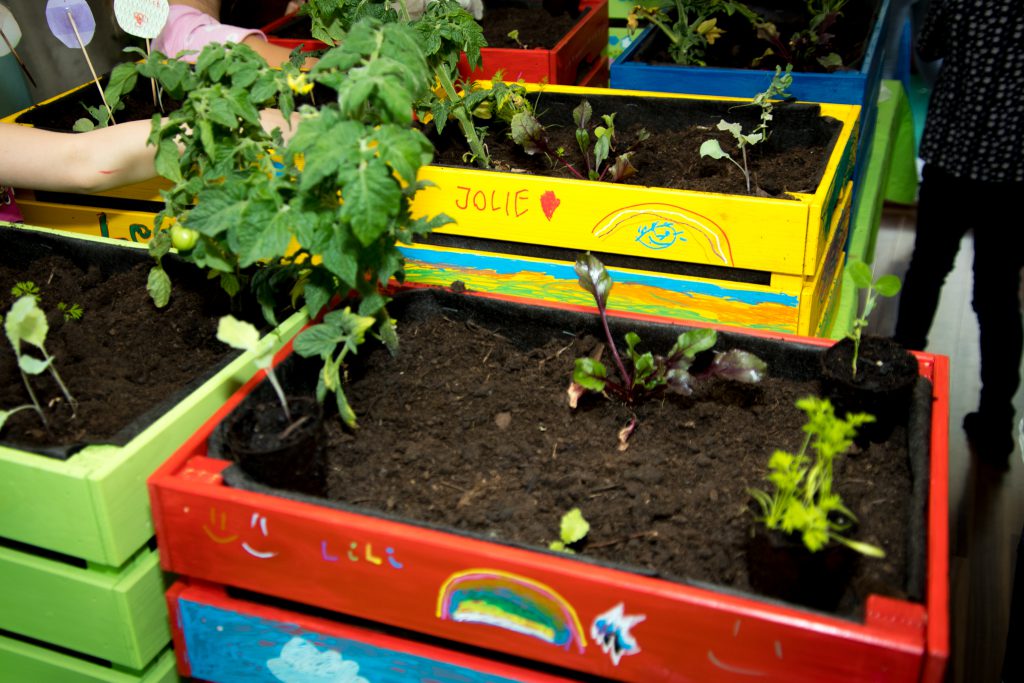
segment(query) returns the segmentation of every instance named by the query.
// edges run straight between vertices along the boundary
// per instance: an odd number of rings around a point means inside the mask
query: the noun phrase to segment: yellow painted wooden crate
[[[829,240],[834,214],[847,181],[852,175],[859,111],[859,106],[820,104],[821,115],[841,122],[841,129],[830,154],[820,184],[813,194],[792,194],[792,200],[680,190],[460,168],[431,166],[421,171],[421,178],[436,185],[418,193],[412,209],[416,215],[448,214],[456,222],[437,231],[442,234],[588,251],[602,253],[808,277],[816,274]],[[543,92],[576,94],[594,101],[603,96],[628,96],[746,103],[750,100],[560,86],[546,86]]]
[[[650,270],[658,265],[652,259],[628,261],[629,267],[617,266],[617,259],[605,259],[615,282],[609,302],[609,309],[760,330],[818,336],[843,335],[845,330],[836,329],[834,310],[839,298],[845,244],[849,231],[852,184],[848,181],[831,219],[828,247],[816,273],[807,276],[787,273],[759,273],[755,282],[678,275]],[[473,291],[592,307],[591,296],[579,287],[573,265],[576,250],[534,250],[538,253],[550,252],[552,257],[526,256],[487,250],[503,246],[498,242],[452,239],[447,245],[425,244],[403,245],[407,282],[429,285],[451,286],[454,282]]]

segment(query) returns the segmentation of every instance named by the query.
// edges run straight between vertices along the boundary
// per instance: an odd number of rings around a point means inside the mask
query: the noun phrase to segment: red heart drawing
[[[542,195],[540,200],[542,209],[546,217],[549,221],[551,220],[556,209],[557,209],[561,202],[556,196],[554,192],[549,190]]]

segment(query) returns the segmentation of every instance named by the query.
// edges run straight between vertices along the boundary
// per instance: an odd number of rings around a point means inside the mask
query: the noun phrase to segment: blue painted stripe
[[[573,265],[546,261],[526,261],[512,258],[468,252],[438,251],[408,247],[400,247],[406,259],[420,261],[434,268],[442,269],[446,266],[450,267],[492,271],[505,276],[525,271],[543,274],[557,280],[577,280]],[[714,283],[688,279],[665,278],[657,275],[620,271],[610,267],[616,282],[642,285],[684,294],[696,294],[728,300],[739,301],[753,306],[770,303],[796,308],[800,302],[797,296],[774,292],[766,292],[736,289]]]

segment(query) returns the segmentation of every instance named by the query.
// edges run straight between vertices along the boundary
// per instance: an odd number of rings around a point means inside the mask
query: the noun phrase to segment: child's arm
[[[147,145],[152,125],[150,120],[137,120],[81,133],[61,133],[0,122],[0,185],[41,190],[86,193],[98,192],[155,177],[155,147]],[[280,128],[286,141],[291,137],[299,121],[297,112],[287,123],[279,110],[270,109],[259,112],[264,130]]]
[[[151,129],[150,120],[139,120],[78,134],[52,132],[13,124],[0,123],[0,185],[44,190],[86,193],[97,192],[155,176],[155,148],[146,145]]]

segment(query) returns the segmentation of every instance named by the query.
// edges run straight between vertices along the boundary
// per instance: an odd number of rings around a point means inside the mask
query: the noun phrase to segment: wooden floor
[[[951,656],[946,679],[948,683],[994,683],[1001,680],[1000,674],[1006,642],[1013,572],[1017,546],[1024,524],[1024,465],[1020,444],[1011,458],[1010,470],[1001,472],[976,459],[969,449],[960,423],[966,413],[976,410],[979,393],[979,364],[977,323],[971,304],[973,237],[964,237],[954,270],[943,287],[938,312],[930,334],[928,351],[950,357],[950,528]],[[903,277],[913,248],[915,214],[912,208],[887,207],[883,217],[874,256],[875,274],[890,272]],[[872,317],[872,332],[891,335],[895,323],[896,300],[882,300]],[[1015,399],[1018,421],[1024,413],[1024,391],[1019,391]],[[1014,645],[1024,650],[1024,641]]]

